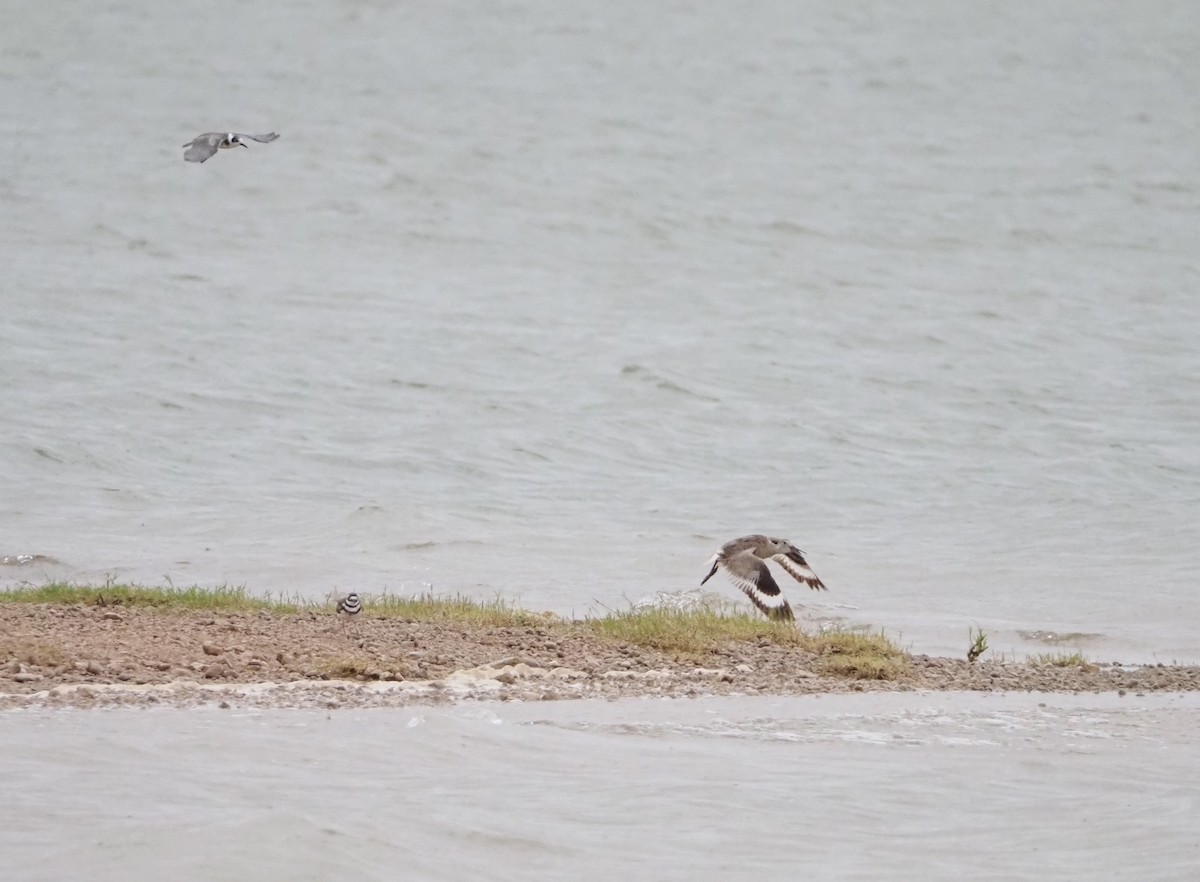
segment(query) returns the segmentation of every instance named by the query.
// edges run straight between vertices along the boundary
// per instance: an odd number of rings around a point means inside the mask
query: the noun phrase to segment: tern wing
[[[191,141],[181,146],[188,148],[185,152],[184,159],[193,162],[202,162],[209,158],[217,151],[219,143],[224,139],[225,133],[210,132],[199,135]]]
[[[215,154],[218,148],[215,143],[203,141],[198,139],[190,145],[184,154],[184,160],[191,162],[203,162]]]
[[[247,138],[262,143],[269,143],[281,137],[278,133],[272,132],[271,133],[261,134],[249,134],[237,133],[240,138]]]

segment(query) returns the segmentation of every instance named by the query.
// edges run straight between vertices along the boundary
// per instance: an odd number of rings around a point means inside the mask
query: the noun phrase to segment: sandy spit
[[[24,707],[189,706],[214,703],[246,707],[357,707],[447,703],[474,699],[553,700],[589,697],[612,697],[838,693],[854,691],[941,691],[1134,692],[1200,690],[1200,667],[1095,664],[1061,667],[1014,662],[913,656],[908,675],[895,681],[850,680],[821,673],[820,658],[768,642],[729,645],[700,658],[682,659],[654,650],[600,640],[581,626],[481,627],[363,617],[347,625],[329,615],[311,612],[292,615],[10,603],[0,605],[0,709]]]

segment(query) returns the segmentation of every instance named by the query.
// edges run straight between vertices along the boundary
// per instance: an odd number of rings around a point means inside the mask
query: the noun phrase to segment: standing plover
[[[202,134],[182,146],[188,148],[184,154],[184,160],[192,162],[203,162],[215,154],[218,149],[231,149],[237,146],[248,147],[244,139],[248,139],[263,143],[268,143],[278,138],[279,133],[250,134],[210,132]]]
[[[717,572],[718,568],[723,568],[733,583],[746,594],[755,607],[773,620],[794,620],[794,614],[766,564],[767,560],[773,560],[798,581],[815,590],[828,590],[805,561],[802,551],[786,540],[756,534],[730,540],[710,560],[711,570],[702,581],[701,586]]]
[[[360,599],[357,593],[352,592],[339,598],[336,605],[336,611],[340,618],[350,618],[356,616],[360,613],[362,608]]]

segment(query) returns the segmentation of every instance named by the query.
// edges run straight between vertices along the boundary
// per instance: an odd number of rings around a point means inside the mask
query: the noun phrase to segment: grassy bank
[[[178,588],[171,586],[158,588],[110,583],[102,586],[90,586],[56,582],[38,586],[22,587],[0,591],[0,603],[31,603],[65,605],[116,606],[150,607],[165,610],[219,610],[240,612],[263,610],[282,614],[295,613],[308,608],[318,608],[316,604],[302,600],[252,595],[242,587],[222,586],[211,588],[190,587]]]
[[[739,612],[704,610],[679,611],[661,608],[617,612],[586,620],[586,624],[597,634],[627,643],[658,649],[679,657],[701,658],[731,643],[769,643],[810,652],[819,657],[819,667],[825,672],[860,679],[892,680],[903,676],[908,670],[908,655],[881,633],[871,634],[845,630],[834,630],[809,633],[790,623],[773,621]]]
[[[363,619],[392,618],[418,623],[439,623],[466,628],[540,629],[568,637],[575,635],[658,650],[680,659],[704,663],[730,645],[751,643],[789,648],[816,655],[815,669],[854,679],[894,680],[905,675],[909,668],[908,655],[881,633],[872,634],[842,630],[809,633],[792,625],[732,611],[706,610],[681,611],[658,608],[618,611],[579,620],[565,620],[551,614],[529,612],[499,597],[482,602],[462,597],[436,597],[428,594],[409,597],[390,595],[363,598]],[[160,612],[208,610],[234,612],[262,611],[282,616],[313,612],[333,614],[333,601],[251,595],[243,587],[185,588],[106,584],[100,587],[51,582],[47,585],[0,591],[0,603],[23,603],[151,608]]]
[[[50,583],[0,591],[0,603],[30,603],[68,605],[147,607],[167,612],[174,610],[205,610],[234,612],[265,611],[282,615],[333,610],[334,598],[323,601],[290,596],[255,595],[240,586],[221,586],[213,588],[164,586],[156,587],[109,583],[102,586],[91,586],[68,583]],[[492,601],[479,602],[461,597],[438,598],[432,595],[402,596],[386,595],[362,598],[364,617],[394,617],[410,621],[449,622],[480,626],[528,626],[547,623],[547,616],[526,611],[499,598]]]
[[[1082,653],[1076,651],[1072,653],[1061,652],[1057,653],[1042,653],[1030,656],[1028,662],[1033,665],[1060,667],[1087,667],[1089,663]]]

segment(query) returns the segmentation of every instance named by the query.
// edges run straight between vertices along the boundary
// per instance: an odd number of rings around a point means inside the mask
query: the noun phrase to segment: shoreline
[[[322,608],[296,611],[160,608],[156,606],[42,603],[0,600],[0,709],[24,707],[194,706],[218,702],[225,706],[284,707],[363,707],[441,704],[481,699],[530,701],[599,698],[830,694],[856,692],[1107,692],[1130,693],[1200,691],[1200,666],[1103,664],[1063,658],[1050,662],[935,657],[890,651],[897,657],[889,669],[838,666],[840,645],[798,645],[778,641],[775,626],[751,621],[750,638],[718,640],[700,650],[671,651],[604,634],[587,623],[523,613],[510,624],[464,619],[414,620],[410,617],[363,614],[346,623]]]

